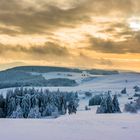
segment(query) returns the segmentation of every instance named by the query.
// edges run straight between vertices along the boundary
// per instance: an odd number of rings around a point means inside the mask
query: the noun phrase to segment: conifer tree
[[[114,108],[113,112],[118,113],[122,112],[121,111],[120,109],[118,100],[117,95],[114,95],[113,102]]]
[[[20,106],[18,105],[16,110],[14,111],[13,112],[10,117],[11,118],[23,118],[23,112]]]

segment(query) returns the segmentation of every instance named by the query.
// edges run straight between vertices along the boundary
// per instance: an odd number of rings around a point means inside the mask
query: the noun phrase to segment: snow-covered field
[[[0,139],[3,140],[139,140],[140,138],[140,114],[124,114],[126,113],[120,114],[98,115],[92,110],[90,111],[83,111],[79,112],[78,111],[76,115],[68,115],[62,116],[56,119],[45,119],[33,120],[35,119],[29,120],[27,119],[23,120],[17,119],[13,120],[9,119],[1,119],[0,122]]]
[[[94,75],[88,74],[84,76],[80,73],[62,72],[51,72],[47,73],[31,73],[34,75],[40,74],[47,79],[62,78],[66,78],[75,80],[78,82],[78,86],[70,87],[43,87],[52,90],[57,90],[58,88],[63,91],[99,91],[106,91],[110,90],[118,92],[120,92],[125,86],[128,90],[128,92],[132,92],[133,91],[133,87],[137,85],[139,86],[140,84],[140,74],[134,73],[123,73],[111,75]],[[6,90],[5,89],[1,89],[0,91],[2,92]]]
[[[79,83],[78,86],[68,87],[35,87],[39,89],[41,88],[44,89],[48,89],[52,91],[57,91],[58,89],[61,91],[72,91],[77,92],[82,94],[83,93],[87,91],[92,92],[94,96],[94,94],[98,94],[106,92],[110,90],[114,94],[119,94],[123,88],[124,89],[126,86],[127,92],[127,98],[133,96],[135,92],[134,91],[133,87],[137,85],[138,86],[140,86],[140,74],[134,73],[123,73],[111,75],[94,75],[88,74],[84,76],[80,73],[68,72],[50,72],[48,73],[44,73],[43,75],[46,79],[59,78],[66,78],[73,79],[80,82]],[[1,92],[4,96],[8,89],[12,89],[14,88],[10,88],[6,89],[0,89],[0,94]],[[41,74],[39,73],[31,73],[34,74]],[[123,101],[126,97],[126,96],[121,96],[124,97]]]
[[[97,75],[85,74],[85,76],[82,76],[84,75],[80,73],[62,72],[50,72],[48,73],[42,74],[46,79],[61,78],[66,78],[76,80],[79,84],[78,86],[74,87],[46,87],[49,88],[51,90],[57,90],[58,88],[64,91],[99,91],[105,91],[110,90],[115,91],[119,91],[123,89],[125,86],[128,90],[128,92],[130,92],[132,91],[134,86],[139,85],[140,85],[140,74],[134,73],[123,73],[111,75]]]
[[[88,105],[89,98],[85,97],[84,91],[90,91],[93,95],[103,93],[111,90],[113,94],[120,94],[121,90],[126,87],[128,94],[122,95],[118,98],[120,105],[122,112],[125,104],[131,101],[127,99],[135,94],[133,87],[137,85],[140,86],[140,74],[130,73],[123,73],[112,75],[97,76],[93,75],[88,75],[84,76],[78,73],[64,73],[56,72],[54,73],[46,73],[42,75],[47,79],[56,78],[67,78],[76,80],[80,85],[73,87],[43,87],[43,89],[55,90],[66,91],[76,91],[79,93],[80,101],[80,105],[78,111],[76,115],[67,115],[61,116],[56,119],[35,119],[37,120],[31,119],[32,120],[26,119],[0,119],[0,139],[3,140],[62,140],[125,140],[123,139],[130,140],[140,140],[140,113],[136,114],[123,113],[119,114],[96,114],[96,107],[93,107],[91,110],[87,111],[84,110],[85,105]],[[1,89],[0,92],[5,96],[7,89]],[[40,88],[39,86],[35,88]]]

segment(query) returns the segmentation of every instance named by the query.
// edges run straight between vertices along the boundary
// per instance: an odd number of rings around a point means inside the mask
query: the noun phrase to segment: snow
[[[137,85],[140,86],[140,74],[134,73],[123,73],[111,75],[92,75],[88,74],[87,76],[82,76],[81,73],[67,72],[50,72],[46,73],[41,74],[47,79],[62,78],[66,78],[75,80],[79,82],[79,84],[78,86],[70,87],[43,87],[52,90],[57,90],[58,88],[62,91],[86,91],[99,92],[111,90],[115,92],[120,92],[125,86],[130,94],[133,90],[134,92],[133,87]],[[2,92],[3,92],[7,90],[3,89],[0,90]],[[39,74],[38,72],[37,74]],[[37,88],[39,88],[38,86]],[[72,76],[69,76],[70,75]]]
[[[63,91],[96,91],[98,92],[111,90],[115,92],[120,92],[125,86],[128,89],[128,93],[129,92],[133,91],[133,87],[137,85],[139,86],[140,84],[140,74],[132,73],[123,73],[111,75],[96,75],[92,75],[85,77],[80,77],[82,76],[76,73],[75,74],[71,73],[72,77],[69,78],[79,81],[81,80],[81,82],[79,82],[79,85],[74,87],[47,87],[48,89],[53,90],[57,90],[58,88]],[[45,74],[51,79],[53,74],[49,75],[50,74]],[[61,75],[58,75],[62,78],[64,78],[61,73]],[[54,75],[53,79],[55,77]]]
[[[91,111],[80,111],[75,115],[68,115],[62,116],[56,119],[24,119],[26,120],[20,119],[1,119],[0,122],[0,138],[4,140],[40,140],[38,139],[45,140],[98,140],[125,140],[123,139],[130,140],[139,140],[140,138],[140,114],[124,114],[126,113],[120,114],[106,114],[102,115],[98,114],[99,115],[95,114],[94,110],[89,110]]]
[[[88,81],[89,78],[93,78],[98,77],[103,75],[93,75],[88,73],[84,73],[70,72],[53,72],[41,73],[31,72],[32,75],[42,75],[46,80],[58,78],[67,78],[72,80],[76,80],[76,82],[80,84],[82,81],[87,79]]]
[[[89,90],[94,95],[103,93],[111,89],[112,94],[119,94],[122,89],[126,86],[128,94],[124,95],[121,95],[118,99],[120,103],[121,110],[123,111],[124,105],[125,103],[129,102],[128,97],[131,97],[135,93],[133,87],[137,85],[140,86],[140,74],[130,73],[122,73],[114,75],[99,76],[89,75],[83,78],[80,73],[62,73],[47,73],[42,75],[47,79],[56,78],[67,78],[74,79],[79,82],[79,85],[74,87],[43,87],[43,89],[48,89],[53,91],[55,90],[66,91],[78,91],[80,100],[80,105],[78,111],[76,115],[67,115],[61,116],[55,119],[50,119],[46,118],[42,119],[0,119],[0,139],[3,140],[62,140],[125,140],[123,139],[130,140],[140,140],[140,113],[136,114],[123,113],[119,114],[95,114],[97,107],[91,107],[91,110],[87,111],[84,110],[85,105],[88,105],[89,98],[85,97],[84,92]],[[1,89],[0,91],[5,97],[7,89]],[[40,88],[39,86],[35,88]],[[13,89],[12,87],[8,89]]]
[[[134,91],[133,87],[137,85],[140,86],[140,74],[134,73],[123,73],[111,75],[89,75],[85,77],[82,76],[81,73],[67,72],[51,72],[47,73],[43,73],[44,76],[49,79],[54,78],[66,78],[67,76],[78,81],[84,79],[83,82],[79,83],[79,85],[78,86],[70,87],[34,87],[40,89],[40,88],[44,89],[48,89],[52,91],[57,91],[58,89],[61,91],[71,91],[78,92],[80,97],[80,111],[82,109],[84,109],[85,105],[88,105],[88,100],[90,99],[81,100],[81,99],[86,97],[85,96],[83,93],[86,91],[88,91],[92,92],[93,95],[99,94],[109,91],[107,90],[111,90],[112,92],[112,94],[120,94],[121,90],[124,89],[125,86],[127,90],[127,94],[125,95],[121,95],[121,97],[119,99],[121,107],[121,109],[123,109],[125,103],[129,102],[128,99],[129,97],[133,97],[133,100],[135,100],[135,98],[133,96],[135,92]],[[5,96],[8,89],[12,89],[14,88],[10,88],[6,89],[1,89],[0,92],[1,93]],[[34,74],[38,74],[36,73],[31,73]],[[72,75],[73,76],[68,76],[68,75]]]

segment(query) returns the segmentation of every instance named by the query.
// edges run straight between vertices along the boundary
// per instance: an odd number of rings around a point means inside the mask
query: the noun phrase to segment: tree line
[[[54,116],[56,117],[59,115],[63,115],[67,113],[68,112],[69,114],[76,113],[78,105],[79,100],[78,99],[78,94],[73,92],[62,92],[58,90],[56,91],[42,90],[44,89],[39,90],[34,88],[26,89],[28,88],[24,88],[20,87],[22,88],[17,88],[13,90],[8,90],[6,94],[6,98],[3,97],[3,95],[0,95],[0,117],[3,118],[38,118],[50,116]]]

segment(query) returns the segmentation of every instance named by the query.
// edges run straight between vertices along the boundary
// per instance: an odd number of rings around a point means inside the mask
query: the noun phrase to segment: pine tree
[[[108,93],[108,94],[103,97],[101,103],[99,108],[98,106],[96,113],[112,113],[121,112],[119,107],[119,103],[116,94],[113,99],[112,101],[112,98],[109,92]]]
[[[56,109],[58,112],[58,108],[54,105],[49,103],[46,107],[46,108],[43,113],[43,116],[51,116],[54,111],[55,113]]]
[[[5,100],[3,96],[4,95],[0,95],[0,118],[1,118],[5,117],[6,113],[5,115]]]
[[[11,116],[11,114],[14,113],[12,112],[16,110],[16,101],[14,97],[12,97],[9,101],[7,107],[7,116]]]
[[[72,100],[70,102],[69,100],[68,107],[68,113],[70,114],[75,113],[76,115],[78,105],[76,101]]]
[[[16,111],[13,111],[13,112],[10,117],[11,118],[23,118],[23,113],[21,108],[18,104]]]
[[[112,99],[110,93],[108,92],[106,99],[107,109],[105,113],[113,113],[114,107]]]
[[[126,94],[127,92],[126,88],[124,88],[121,92],[121,94]]]
[[[107,112],[107,108],[106,97],[102,97],[102,101],[101,102],[100,107],[98,107],[96,113],[106,113]]]
[[[41,112],[40,114],[38,106],[35,106],[33,109],[32,107],[28,115],[28,118],[41,118]]]
[[[78,105],[78,97],[77,93],[70,92],[68,93],[59,91],[53,92],[47,90],[45,91],[41,90],[29,89],[19,88],[14,89],[16,90],[11,90],[7,91],[6,98],[5,100],[1,95],[0,98],[0,118],[1,116],[2,118],[4,113],[4,117],[11,117],[16,118],[19,116],[19,117],[30,118],[40,118],[41,116],[45,117],[46,116],[52,115],[55,116],[62,115],[66,114],[68,107],[69,113],[69,114],[76,113]]]
[[[28,116],[28,114],[31,108],[31,98],[29,94],[27,94],[23,97],[21,105],[22,107],[24,117],[27,118]]]
[[[117,95],[114,95],[113,102],[114,108],[113,112],[118,113],[122,112],[121,111],[120,109],[118,100]]]

